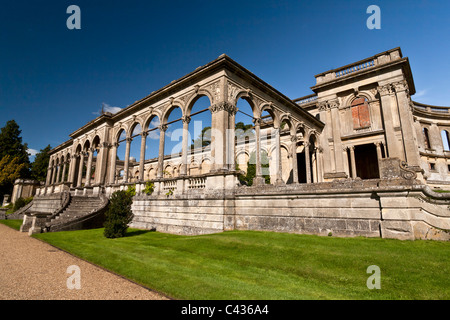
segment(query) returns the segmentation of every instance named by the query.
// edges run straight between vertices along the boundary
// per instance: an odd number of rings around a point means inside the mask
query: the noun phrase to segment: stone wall
[[[134,218],[132,227],[147,229],[179,234],[201,234],[233,230],[259,230],[322,235],[379,237],[401,239],[435,239],[446,240],[450,239],[450,226],[449,195],[439,194],[413,180],[398,179],[384,180],[376,180],[344,180],[326,183],[273,186],[245,187],[237,188],[234,192],[222,193],[209,193],[204,191],[197,193],[181,194],[174,196],[151,196],[141,195],[134,198],[133,206]]]

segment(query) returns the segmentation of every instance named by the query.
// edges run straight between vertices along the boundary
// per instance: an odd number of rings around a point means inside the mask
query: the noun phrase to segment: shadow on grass
[[[154,229],[146,230],[137,229],[127,230],[127,231],[124,236],[125,237],[130,237],[142,235],[150,232],[154,232],[156,231],[155,227]]]

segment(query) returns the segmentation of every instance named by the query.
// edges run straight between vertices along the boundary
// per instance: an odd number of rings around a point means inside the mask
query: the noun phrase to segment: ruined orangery
[[[289,98],[227,56],[223,55],[114,114],[106,112],[69,135],[70,139],[51,150],[47,181],[38,190],[33,202],[25,208],[22,230],[30,233],[99,227],[110,196],[114,191],[135,187],[132,227],[181,234],[199,234],[235,230],[260,230],[342,236],[360,236],[406,239],[449,239],[450,221],[450,194],[445,192],[450,186],[450,117],[449,108],[422,104],[411,100],[416,90],[408,58],[403,56],[400,48],[395,48],[345,66],[317,74],[309,96],[296,99]],[[145,191],[151,181],[153,193]],[[246,116],[249,122],[237,121]]]

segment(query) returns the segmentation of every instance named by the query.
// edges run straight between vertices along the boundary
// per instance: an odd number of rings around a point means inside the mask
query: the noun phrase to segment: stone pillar
[[[377,158],[379,162],[382,158],[381,143],[382,142],[375,142],[375,144],[377,152]]]
[[[227,133],[229,126],[229,119],[230,111],[234,110],[235,107],[229,103],[225,101],[220,101],[209,107],[212,114],[211,129],[211,157],[213,160],[212,167],[212,171],[228,171],[227,156],[227,147],[226,145]]]
[[[336,173],[341,173],[345,172],[344,165],[344,161],[342,155],[341,149],[342,151],[341,129],[340,125],[341,121],[339,111],[339,103],[337,99],[328,102],[330,107],[332,126],[333,141],[334,147],[335,163]]]
[[[415,140],[415,134],[413,124],[413,119],[412,114],[410,110],[410,101],[408,93],[408,88],[406,80],[394,83],[398,105],[399,112],[403,139],[404,143],[404,148],[406,155],[406,161],[410,167],[415,167],[420,169],[420,159],[418,150],[418,146]]]
[[[139,173],[139,181],[144,181],[144,170],[145,156],[146,138],[148,134],[149,133],[145,131],[141,133],[141,139],[140,154]]]
[[[235,147],[236,149],[235,136],[235,116],[238,110],[235,106],[234,108],[230,108],[229,115],[229,124],[227,140],[227,161],[229,170],[234,171],[236,170],[235,158],[236,156]]]
[[[298,182],[299,184],[298,175],[297,156],[297,137],[298,136],[294,135],[292,136],[291,137],[291,146],[292,158],[293,176],[293,183],[297,184]]]
[[[91,180],[92,164],[93,154],[95,149],[94,148],[90,148],[88,151],[88,155],[87,168],[86,173],[85,186],[90,186],[91,184]]]
[[[282,179],[282,169],[281,150],[281,143],[280,138],[281,128],[279,127],[274,129],[275,133],[276,153],[276,166],[277,170],[276,179],[275,185],[284,184],[283,180]]]
[[[60,177],[61,173],[61,164],[58,164],[57,167],[55,183],[58,184],[60,182],[61,176]]]
[[[256,142],[255,159],[256,163],[255,164],[255,177],[253,181],[253,185],[261,185],[265,183],[265,179],[262,177],[261,156],[261,141],[260,128],[261,120],[262,119],[258,118],[257,119],[253,119],[253,121],[255,129],[255,144]]]
[[[64,182],[62,183],[66,182],[65,179],[65,175],[67,167],[68,160],[66,160],[65,162],[64,160],[63,166],[61,180],[61,182]]]
[[[188,159],[187,161],[188,150],[189,124],[191,120],[191,116],[184,116],[182,119],[183,124],[182,145],[182,163],[180,173],[180,175],[184,176],[188,174],[187,173]]]
[[[168,126],[166,125],[160,125],[159,128],[160,132],[159,149],[157,178],[161,178],[163,177],[164,163],[164,153],[165,133],[166,129],[167,131]]]
[[[47,186],[51,184],[52,168],[50,164],[49,165],[47,171],[46,183],[44,184]],[[51,161],[50,162],[51,164]]]
[[[309,149],[310,143],[307,141],[305,141],[304,144],[305,161],[306,171],[306,183],[311,183],[311,169],[310,154]]]
[[[102,142],[99,146],[99,152],[97,156],[96,163],[95,175],[94,184],[97,185],[102,185],[105,183],[105,179],[107,163],[107,156],[109,144],[106,142]]]
[[[392,109],[392,102],[391,95],[392,91],[392,87],[389,83],[388,85],[380,86],[378,87],[378,91],[380,95],[381,100],[381,104],[384,122],[384,127],[387,146],[387,150],[390,157],[396,157],[402,160],[405,160],[403,149],[401,145],[398,141],[395,135],[393,118]]]
[[[350,178],[350,163],[348,161],[348,147],[343,147],[343,156],[345,168],[345,172],[348,178]]]
[[[323,182],[323,150],[321,147],[317,147],[316,155],[317,169],[317,182]]]
[[[77,187],[81,187],[82,185],[82,178],[84,162],[85,153],[84,152],[80,152],[79,168],[78,172]]]
[[[354,180],[357,176],[356,171],[356,166],[354,150],[354,146],[351,146],[349,147],[350,151],[350,157],[352,173],[352,177]]]
[[[118,144],[117,142],[111,145],[110,167],[109,178],[109,183],[111,184],[115,184],[116,166],[116,161]]]
[[[126,147],[124,163],[124,181],[126,184],[129,180],[129,166],[130,148],[132,139],[131,137],[127,137],[126,140]]]
[[[75,178],[76,164],[78,156],[79,155],[73,154],[75,155],[72,155],[69,167],[69,178],[70,186],[72,187],[76,187],[75,182]]]
[[[57,166],[55,166],[57,165],[53,166],[52,171],[52,179],[51,183],[52,185],[56,183],[57,170]]]

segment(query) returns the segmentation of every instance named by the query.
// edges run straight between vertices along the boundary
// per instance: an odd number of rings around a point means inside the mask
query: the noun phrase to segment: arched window
[[[443,142],[444,151],[450,151],[450,141],[449,132],[446,130],[442,130],[441,133],[442,142]]]
[[[431,146],[429,136],[428,130],[427,128],[423,128],[423,132],[425,148],[430,149],[431,149]]]
[[[370,119],[369,106],[367,100],[364,98],[357,98],[352,102],[351,107],[353,123],[353,128],[356,129],[361,129],[370,127]]]

